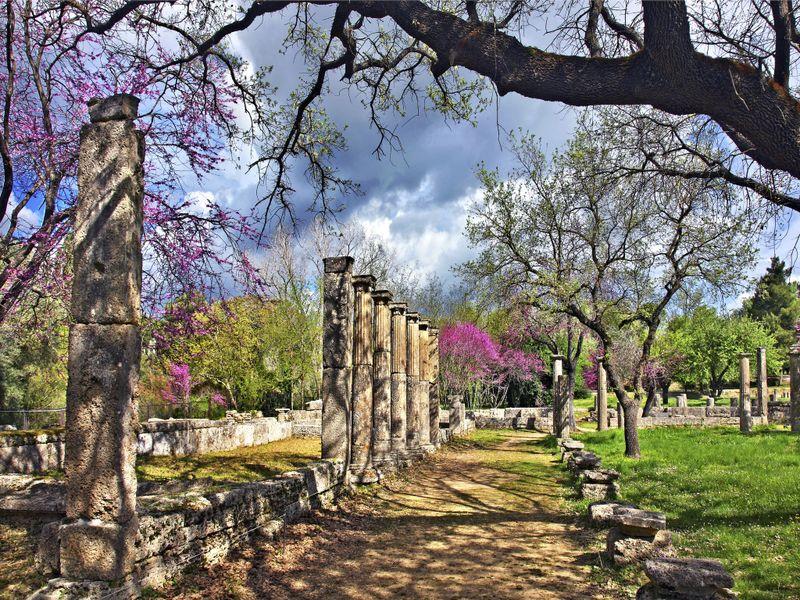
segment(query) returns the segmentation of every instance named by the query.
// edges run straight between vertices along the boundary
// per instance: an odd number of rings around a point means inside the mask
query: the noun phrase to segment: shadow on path
[[[218,565],[191,573],[165,593],[165,597],[204,600],[219,598],[322,599],[412,598],[461,599],[579,599],[606,598],[589,579],[594,556],[587,551],[593,536],[577,527],[561,506],[565,489],[558,483],[563,474],[555,467],[552,454],[543,445],[544,435],[529,433],[509,433],[502,443],[486,447],[442,451],[408,473],[346,499],[338,511],[325,511],[289,527],[283,538],[275,543],[259,539]]]

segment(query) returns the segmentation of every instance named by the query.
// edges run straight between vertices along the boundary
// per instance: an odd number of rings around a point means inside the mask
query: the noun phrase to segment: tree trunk
[[[647,398],[642,414],[643,417],[649,417],[654,405],[656,396],[656,386],[652,386],[647,389]]]
[[[605,362],[606,370],[608,378],[612,388],[623,411],[623,422],[625,442],[625,456],[633,458],[640,458],[640,452],[637,423],[639,411],[639,402],[637,397],[629,398],[617,375],[615,370],[610,362]]]

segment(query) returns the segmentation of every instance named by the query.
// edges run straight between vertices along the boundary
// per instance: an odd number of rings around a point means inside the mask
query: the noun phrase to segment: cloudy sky
[[[343,85],[335,85],[333,93],[325,97],[325,106],[332,118],[345,132],[348,149],[337,156],[335,161],[340,173],[360,184],[365,194],[343,199],[346,207],[340,218],[359,221],[367,231],[381,235],[401,260],[416,265],[420,270],[439,274],[445,281],[452,280],[451,268],[470,256],[463,234],[465,207],[478,193],[475,169],[482,161],[489,167],[508,168],[513,162],[506,145],[506,132],[520,128],[530,131],[540,138],[545,148],[551,150],[563,144],[571,134],[575,119],[574,111],[559,104],[527,99],[513,94],[500,99],[479,117],[477,125],[447,123],[439,113],[430,112],[396,121],[405,153],[378,160],[372,153],[378,139],[358,96]],[[285,31],[284,14],[265,20],[233,39],[234,49],[256,67],[272,65],[271,82],[278,87],[281,99],[293,89],[305,67],[301,58],[276,52]],[[201,191],[212,193],[218,199],[245,211],[258,199],[257,177],[227,165],[222,172],[203,182]],[[755,273],[762,273],[774,250],[793,264],[796,260],[795,244],[800,225],[796,217],[788,235],[778,236],[765,246]],[[297,205],[308,203],[310,193],[297,174]],[[536,43],[534,32],[530,42]]]

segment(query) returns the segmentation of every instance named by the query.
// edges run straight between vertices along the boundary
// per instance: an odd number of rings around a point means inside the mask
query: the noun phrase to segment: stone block
[[[322,410],[322,458],[346,461],[349,457],[351,390],[352,392],[352,368],[323,368],[323,395],[325,399]]]
[[[619,472],[611,469],[598,469],[596,470],[590,470],[582,471],[580,474],[581,481],[585,483],[610,483],[617,480],[619,477]]]
[[[138,114],[139,98],[129,94],[118,94],[104,98],[92,98],[87,102],[90,121],[95,123],[118,120],[132,120],[136,118]]]
[[[582,451],[574,451],[567,461],[567,465],[570,470],[575,473],[581,470],[590,470],[599,468],[601,464],[601,461],[599,457],[593,453]]]
[[[634,536],[650,536],[655,535],[658,531],[667,529],[666,516],[662,513],[626,507],[615,507],[610,521],[618,526],[626,534]]]
[[[635,508],[634,505],[617,502],[602,502],[592,503],[589,507],[589,517],[591,522],[597,526],[607,526],[612,524],[612,518],[614,509],[618,507],[626,507]]]
[[[648,537],[640,537],[630,536],[617,527],[613,527],[608,531],[606,553],[618,567],[641,563],[652,558],[671,557],[674,553],[670,531],[664,530],[658,531],[655,535]]]
[[[138,384],[141,341],[138,327],[133,325],[90,325],[74,324],[70,330],[69,343],[65,461],[68,517],[127,521],[135,515],[137,427],[138,421],[134,395]]]
[[[585,447],[584,443],[576,440],[568,439],[564,439],[560,445],[566,451],[572,451],[583,450]]]
[[[135,518],[123,525],[95,520],[86,520],[82,519],[60,526],[60,557],[61,575],[66,578],[75,579],[110,581],[120,579],[132,571],[134,558],[134,545],[137,533],[137,521]]]
[[[53,521],[43,526],[38,539],[34,557],[34,566],[38,572],[47,575],[60,573],[60,533],[61,521]]]
[[[637,594],[637,598],[692,598],[696,599],[705,598],[730,598],[735,596],[731,590],[734,584],[734,580],[727,572],[719,561],[703,559],[659,558],[645,561],[644,570],[651,582],[642,595]]]
[[[583,483],[580,488],[582,497],[586,499],[595,500],[605,500],[618,498],[619,490],[619,485],[615,482],[610,482],[608,483]]]

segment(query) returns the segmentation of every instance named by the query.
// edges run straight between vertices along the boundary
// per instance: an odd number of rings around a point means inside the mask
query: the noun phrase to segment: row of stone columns
[[[439,442],[439,407],[438,388],[435,382],[438,375],[438,331],[416,313],[408,310],[406,303],[392,302],[392,294],[386,290],[375,290],[375,279],[370,275],[352,276],[353,259],[349,257],[324,258],[322,457],[346,461],[352,480],[363,483],[375,482],[385,473],[434,448]]]

